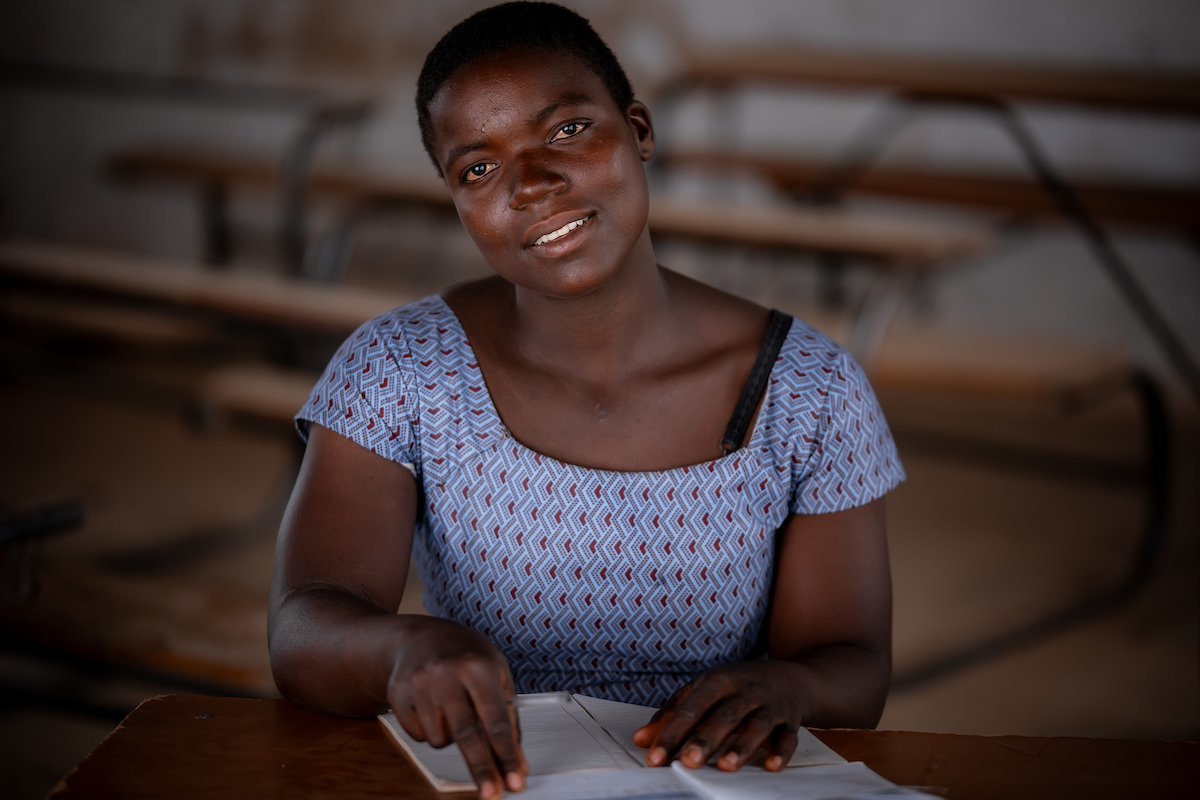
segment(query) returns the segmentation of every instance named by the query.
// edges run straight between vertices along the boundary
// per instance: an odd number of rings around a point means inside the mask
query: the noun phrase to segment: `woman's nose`
[[[550,196],[562,193],[568,186],[568,180],[544,158],[532,157],[523,157],[518,160],[514,171],[510,207],[514,210],[521,210],[531,205],[536,205]]]

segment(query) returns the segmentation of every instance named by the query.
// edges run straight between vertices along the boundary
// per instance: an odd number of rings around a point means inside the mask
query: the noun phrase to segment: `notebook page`
[[[649,722],[657,708],[590,697],[585,695],[575,694],[574,699],[611,737],[639,766],[645,765],[648,749],[639,747],[633,743],[632,738],[635,731]]]
[[[524,792],[508,796],[515,800],[709,800],[704,796],[696,793],[681,781],[669,769],[638,769],[610,772],[600,775],[593,773],[579,773],[534,777],[529,778]]]
[[[522,734],[522,745],[532,776],[576,771],[625,769],[636,767],[622,751],[612,745],[610,737],[565,692],[519,696],[517,705]],[[417,742],[404,731],[391,712],[380,717],[391,733],[418,763],[434,785],[443,790],[458,788],[473,788],[474,783],[456,744],[438,750],[423,742]],[[573,706],[577,710],[574,714],[567,709]]]
[[[612,737],[640,765],[644,765],[648,749],[635,746],[631,740],[634,731],[646,724],[657,709],[650,707],[617,702],[576,694],[574,698]],[[802,726],[797,732],[798,742],[796,750],[788,763],[788,767],[821,765],[826,764],[843,764],[847,761],[819,740]]]
[[[562,707],[593,735],[596,740],[623,769],[635,769],[644,767],[644,757],[639,757],[635,751],[639,750],[631,741],[632,731],[639,727],[640,723],[629,729],[630,742],[627,747],[617,741],[614,736],[612,728],[601,724],[586,708],[576,701],[580,699],[593,700],[580,695],[570,695],[570,703],[563,703]],[[612,705],[627,706],[633,709],[640,709],[646,707],[615,703]],[[652,713],[653,709],[646,709]]]
[[[829,800],[915,800],[932,796],[909,788],[897,786],[874,772],[861,762],[853,762],[772,773],[761,768],[745,767],[736,772],[724,772],[710,766],[695,770],[687,768],[677,761],[670,767],[683,784],[693,789],[695,793],[710,800]]]

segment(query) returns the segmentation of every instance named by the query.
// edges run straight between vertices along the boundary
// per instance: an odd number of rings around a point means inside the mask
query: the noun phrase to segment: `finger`
[[[717,765],[720,769],[727,771],[735,771],[745,764],[764,742],[770,739],[778,724],[777,720],[765,709],[759,708],[746,717],[728,750],[718,758]]]
[[[466,696],[461,695],[446,703],[443,707],[450,734],[457,745],[479,790],[480,797],[486,800],[500,797],[503,793],[503,783],[491,748],[474,709]]]
[[[524,788],[524,778],[527,773],[527,766],[518,741],[519,722],[515,707],[505,695],[501,682],[495,681],[493,672],[489,676],[475,675],[468,678],[467,689],[477,717],[495,761],[503,774],[505,783],[511,791],[519,791]]]
[[[712,707],[701,723],[697,725],[680,747],[680,759],[686,767],[697,768],[703,766],[725,740],[735,735],[755,709],[744,698],[734,695],[722,699]]]
[[[529,768],[521,747],[522,735],[518,710],[514,700],[508,703],[508,712],[511,724],[516,735],[517,751],[520,758],[520,767],[516,773],[508,772],[505,777],[507,789],[511,791],[523,791],[525,787],[525,778],[528,774]]]
[[[662,724],[661,716],[662,712],[660,709],[652,718],[650,722],[635,731],[633,735],[633,740],[634,744],[640,747],[649,747],[652,743],[658,734]]]
[[[414,707],[410,703],[393,705],[393,713],[402,727],[414,740],[424,742],[427,738],[419,717]]]
[[[798,745],[798,730],[789,726],[777,734],[777,741],[770,754],[763,765],[770,771],[780,771],[786,767]]]
[[[440,705],[434,701],[430,693],[419,691],[412,693],[411,704],[415,712],[421,728],[425,736],[424,740],[434,748],[441,748],[453,741],[446,724]]]
[[[654,712],[649,722],[633,733],[633,741],[635,745],[647,748],[651,747],[658,735],[665,719],[691,690],[695,682],[694,679],[676,690],[662,707]],[[648,760],[648,765],[657,767]]]
[[[710,757],[710,761],[715,760],[719,760],[732,746],[740,734],[740,729],[736,729],[724,739],[724,741],[715,749]]]
[[[706,675],[697,680],[693,687],[665,717],[646,759],[651,766],[666,764],[692,732],[733,687],[723,678]]]

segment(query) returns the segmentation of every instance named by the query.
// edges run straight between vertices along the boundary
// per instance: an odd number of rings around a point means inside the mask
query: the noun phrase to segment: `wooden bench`
[[[418,298],[407,295],[341,286],[331,287],[274,275],[211,271],[196,265],[126,255],[110,251],[28,241],[0,241],[0,287],[33,289],[64,295],[112,298],[211,314],[270,326],[344,336],[371,317]]]
[[[1124,348],[1008,335],[965,331],[948,332],[925,324],[906,322],[893,322],[873,350],[861,354],[860,364],[868,374],[873,387],[880,390],[1014,399],[1069,406],[1089,397],[1103,395],[1127,382],[1136,366]],[[823,309],[786,304],[781,308],[824,332],[844,346],[852,345],[852,321]]]
[[[709,48],[689,53],[684,67],[659,89],[658,95],[691,87],[725,88],[744,84],[786,86],[809,85],[855,90],[889,90],[903,93],[966,100],[989,100],[995,98],[1112,110],[1187,116],[1200,116],[1200,72],[1032,65],[957,59],[839,52],[808,48],[755,46],[751,47]]]
[[[206,372],[198,386],[197,401],[200,410],[209,424],[217,424],[244,420],[285,429],[294,438],[293,417],[306,402],[310,391],[321,375],[312,371],[285,369],[262,363],[241,363]]]
[[[749,208],[740,205],[676,200],[657,196],[651,199],[649,224],[652,235],[687,239],[731,246],[850,256],[885,265],[924,268],[944,266],[951,261],[982,252],[991,244],[989,235],[977,229],[917,224],[903,224],[854,216],[839,212],[794,208]],[[279,170],[267,161],[184,150],[146,149],[115,154],[109,161],[109,173],[123,179],[176,181],[201,189],[213,183],[268,191],[280,186]],[[453,205],[442,180],[429,173],[401,173],[385,174],[327,167],[312,170],[305,187],[310,194],[362,204],[415,205],[453,212]]]
[[[345,336],[371,317],[416,299],[406,295],[340,286],[321,286],[300,280],[267,275],[244,275],[90,249],[41,243],[0,241],[0,285],[11,290],[6,315],[72,336],[99,336],[149,347],[196,343],[216,332],[204,323],[209,316],[338,337]],[[173,392],[189,395],[203,422],[250,421],[288,429],[319,375],[313,371],[286,369],[263,363],[246,362],[215,368],[201,367],[193,378],[171,387]],[[146,308],[114,306],[105,301],[146,303]],[[199,312],[198,319],[179,315],[180,311]]]
[[[1200,369],[1189,348],[1139,282],[1097,218],[1103,216],[1172,225],[1174,221],[1189,236],[1196,232],[1197,191],[1191,189],[1152,191],[1145,187],[1085,187],[1091,194],[1080,193],[1060,175],[1013,103],[1031,102],[1110,112],[1137,113],[1186,118],[1200,116],[1200,72],[1057,67],[891,55],[874,55],[761,45],[752,47],[710,48],[689,54],[686,65],[659,90],[660,99],[675,99],[693,89],[729,90],[745,86],[812,87],[885,93],[883,110],[857,131],[817,177],[816,185],[792,193],[828,203],[854,184],[897,195],[934,197],[973,206],[1026,207],[1044,213],[1045,205],[1032,202],[1031,188],[985,176],[942,176],[883,171],[870,178],[870,168],[888,142],[917,109],[949,106],[983,113],[1010,139],[1049,201],[1083,236],[1095,257],[1198,402],[1200,398]],[[706,153],[691,161],[714,164],[738,161],[748,168],[774,172],[782,183],[812,182],[810,167]]]
[[[34,648],[48,656],[89,659],[120,672],[128,669],[169,686],[187,682],[253,696],[275,696],[266,643],[268,577],[264,576],[261,590],[219,584],[204,576],[192,577],[175,574],[126,575],[84,561],[63,559],[48,560],[39,571],[41,589],[36,602],[17,610],[0,604],[0,629],[6,640],[6,648],[21,650]]]
[[[870,167],[855,174],[836,188],[841,193],[874,195],[999,212],[1018,219],[1061,219],[1061,210],[1035,181],[1006,175],[894,167]],[[1200,190],[1108,182],[1076,181],[1073,186],[1092,215],[1109,223],[1186,232],[1193,235],[1200,231]],[[665,166],[674,169],[691,169],[738,175],[752,175],[770,184],[783,193],[802,199],[822,190],[821,182],[828,177],[827,167],[810,160],[695,149],[668,152],[661,157]]]
[[[47,658],[79,659],[171,686],[190,685],[261,695],[275,693],[265,646],[267,574],[259,591],[213,583],[208,576],[188,577],[178,572],[195,556],[236,560],[270,544],[259,535],[237,527],[206,530],[144,548],[153,552],[116,554],[102,564],[62,559],[47,560],[37,572],[41,589],[37,600],[24,609],[0,608],[0,624],[9,647],[35,646]],[[323,287],[271,276],[216,273],[200,267],[61,245],[0,241],[0,285],[7,295],[6,314],[16,308],[24,320],[148,346],[191,340],[206,330],[205,320],[226,320],[341,337],[372,316],[413,298],[341,287]],[[298,442],[290,423],[317,377],[314,373],[246,362],[212,369],[199,361],[191,378],[168,387],[211,422],[247,421],[271,426]],[[288,476],[281,496],[284,500],[292,478]],[[173,567],[165,573],[156,564]]]

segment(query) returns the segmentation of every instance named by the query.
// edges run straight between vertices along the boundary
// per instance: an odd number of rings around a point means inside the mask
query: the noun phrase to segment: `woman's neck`
[[[565,298],[548,297],[514,286],[510,343],[522,359],[551,373],[568,373],[585,379],[606,382],[648,366],[668,349],[675,318],[667,273],[656,264],[647,234],[642,253],[601,287],[585,295]]]

